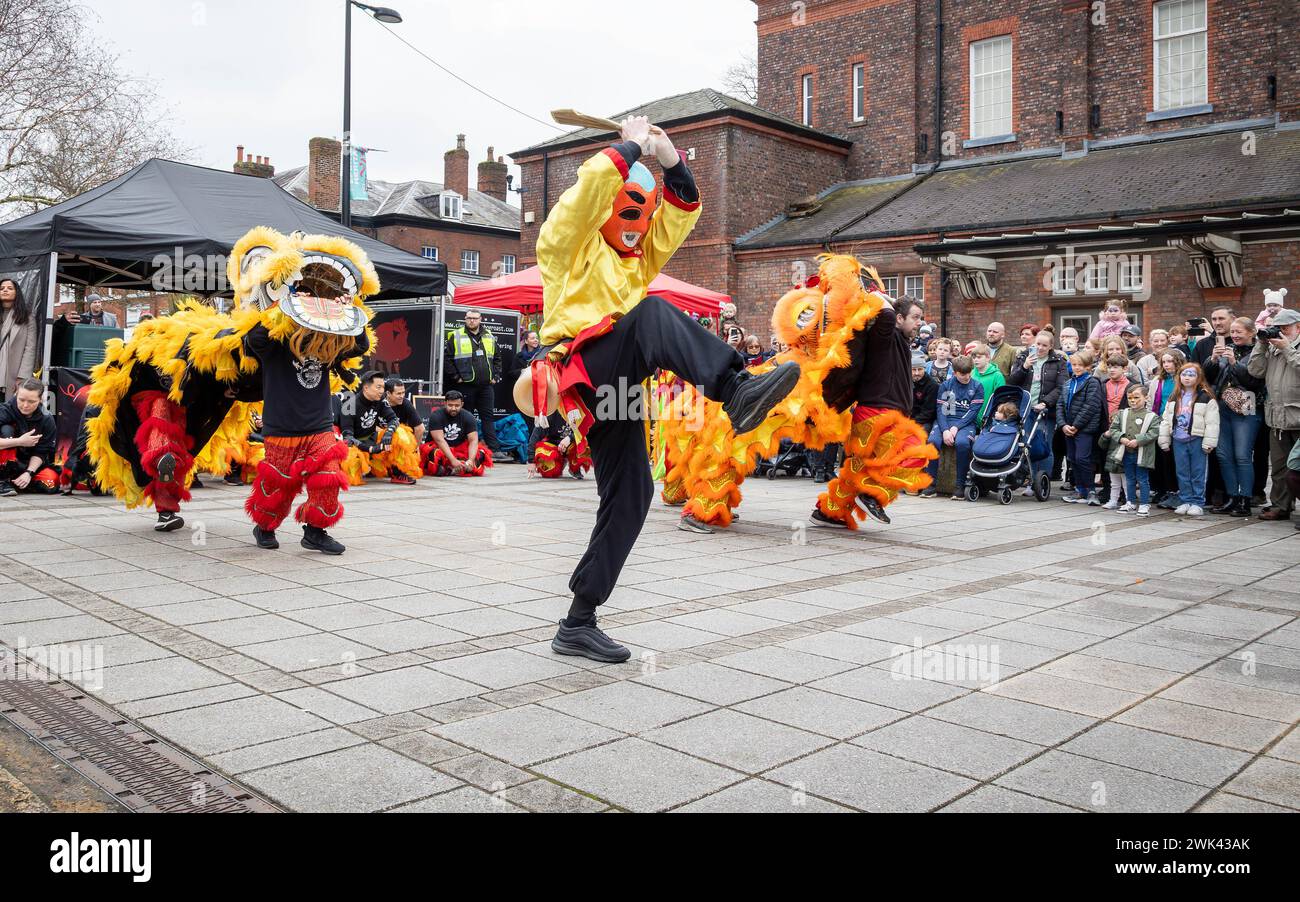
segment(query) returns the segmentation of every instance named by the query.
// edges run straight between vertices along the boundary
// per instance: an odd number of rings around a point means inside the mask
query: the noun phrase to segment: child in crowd
[[[1273,319],[1284,307],[1284,299],[1288,290],[1284,287],[1276,290],[1264,289],[1265,307],[1256,317],[1255,322],[1256,327],[1264,327],[1270,325]]]
[[[1159,357],[1160,369],[1153,379],[1150,394],[1150,405],[1153,412],[1161,416],[1169,399],[1176,393],[1179,370],[1187,360],[1183,352],[1174,347],[1168,347]],[[1152,483],[1156,506],[1173,511],[1178,505],[1178,488],[1176,472],[1172,450],[1158,447]]]
[[[930,360],[926,367],[926,374],[933,377],[937,383],[941,384],[952,375],[951,362],[953,354],[954,344],[951,339],[941,337],[931,340],[926,347]]]
[[[996,421],[992,428],[996,430],[1003,424],[1009,425],[1012,431],[1018,430],[1019,416],[1019,406],[1012,402],[1004,402],[995,409],[994,418]]]
[[[947,446],[956,450],[956,486],[952,500],[963,500],[969,468],[971,443],[978,426],[977,418],[985,400],[981,383],[972,376],[973,364],[969,357],[963,356],[952,361],[953,375],[939,387],[935,425],[929,436],[929,442],[941,451]],[[937,458],[929,462],[927,469],[932,480],[937,479],[939,462]]]
[[[1128,392],[1131,387],[1140,383],[1129,376],[1128,371],[1130,364],[1127,356],[1113,349],[1105,361],[1105,380],[1103,385],[1107,407],[1103,423],[1110,424],[1118,411],[1126,407]],[[1103,442],[1099,441],[1093,455],[1098,459],[1093,462],[1099,464],[1102,486],[1102,496],[1106,499],[1103,506],[1107,509],[1114,510],[1119,506],[1122,487],[1120,491],[1113,491],[1110,468],[1104,465],[1102,458]],[[1110,340],[1105,340],[1102,347],[1111,344]],[[1100,367],[1097,376],[1101,377]]]
[[[1150,471],[1155,467],[1155,455],[1160,429],[1160,417],[1148,408],[1146,388],[1140,385],[1131,385],[1128,390],[1126,400],[1127,406],[1112,415],[1108,432],[1100,440],[1107,449],[1106,470],[1118,474],[1123,472],[1127,503],[1120,507],[1116,495],[1103,507],[1124,512],[1136,512],[1138,516],[1148,516],[1150,509]]]
[[[1176,514],[1196,517],[1204,514],[1206,478],[1208,458],[1218,444],[1219,420],[1218,404],[1199,364],[1188,362],[1180,368],[1176,393],[1167,400],[1161,420],[1159,443],[1161,448],[1173,450],[1181,504],[1174,510]]]
[[[1087,352],[1080,350],[1069,358],[1070,378],[1063,389],[1058,402],[1057,420],[1066,436],[1066,452],[1072,468],[1075,493],[1063,495],[1062,500],[1068,503],[1082,503],[1095,505],[1100,503],[1092,492],[1094,471],[1093,462],[1093,448],[1096,437],[1101,431],[1105,409],[1104,393],[1101,384],[1092,374],[1093,359]]]
[[[977,423],[982,422],[994,391],[1006,383],[1006,379],[1001,370],[991,362],[991,352],[989,346],[984,343],[976,343],[970,355],[973,365],[973,375],[982,385],[984,399],[977,417]]]
[[[1110,336],[1119,337],[1124,327],[1128,325],[1128,320],[1120,301],[1112,301],[1101,311],[1098,322],[1094,327],[1090,335],[1092,339],[1100,340]]]

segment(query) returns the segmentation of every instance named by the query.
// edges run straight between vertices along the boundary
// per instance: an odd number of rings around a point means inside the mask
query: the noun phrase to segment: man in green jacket
[[[1300,312],[1286,308],[1273,318],[1271,326],[1279,328],[1279,337],[1258,341],[1247,362],[1247,370],[1251,376],[1264,379],[1266,388],[1265,421],[1270,433],[1270,466],[1272,477],[1269,507],[1258,515],[1261,520],[1289,520],[1294,498],[1286,477],[1288,456],[1300,437]]]

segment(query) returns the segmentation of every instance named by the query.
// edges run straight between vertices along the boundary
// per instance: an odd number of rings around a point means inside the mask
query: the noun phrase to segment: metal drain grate
[[[272,812],[278,810],[257,796],[208,769],[194,759],[164,743],[64,681],[0,678],[0,713],[47,749],[135,812],[218,813]]]

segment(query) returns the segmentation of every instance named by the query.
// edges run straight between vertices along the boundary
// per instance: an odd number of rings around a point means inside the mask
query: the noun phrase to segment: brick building
[[[476,168],[476,187],[470,188],[470,155],[463,135],[458,135],[457,146],[444,154],[443,183],[421,180],[394,182],[367,179],[367,199],[352,198],[352,228],[406,251],[446,263],[452,286],[514,272],[520,256],[520,211],[506,201],[509,189],[505,159],[494,156],[492,147]],[[264,157],[245,157],[243,147],[238,147],[234,171],[273,179],[279,186],[325,213],[339,215],[341,200],[342,146],[336,139],[317,137],[309,142],[308,164],[277,174]]]
[[[1252,314],[1261,308],[1263,287],[1300,291],[1300,49],[1291,34],[1298,15],[1294,0],[1035,0],[954,3],[950,0],[757,0],[759,107],[705,91],[629,110],[651,116],[685,149],[692,149],[706,212],[689,244],[669,266],[669,273],[733,295],[745,326],[766,333],[771,304],[827,250],[853,253],[877,267],[892,292],[919,295],[946,333],[972,338],[992,319],[1091,327],[1104,301],[1122,299],[1132,319],[1145,326],[1168,324],[1226,301]],[[576,164],[610,138],[586,129],[512,155],[524,170],[524,247],[532,249],[543,210],[571,182]]]

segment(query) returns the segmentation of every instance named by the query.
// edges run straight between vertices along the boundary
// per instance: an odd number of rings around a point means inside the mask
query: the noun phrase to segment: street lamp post
[[[351,8],[355,6],[370,13],[377,21],[386,24],[398,24],[402,22],[402,16],[391,8],[369,6],[356,0],[345,0],[345,60],[343,114],[343,144],[340,222],[344,228],[351,228],[351,177],[352,171],[351,100]]]

